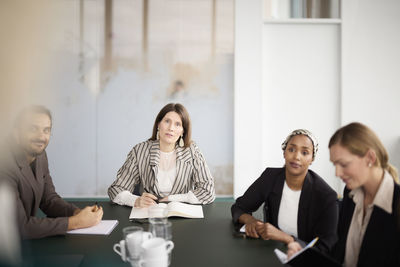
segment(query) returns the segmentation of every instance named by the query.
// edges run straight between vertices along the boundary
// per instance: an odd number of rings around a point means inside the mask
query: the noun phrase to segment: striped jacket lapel
[[[153,190],[155,194],[159,196],[160,194],[158,187],[158,183],[156,178],[158,173],[158,169],[160,158],[160,148],[159,141],[154,141],[151,143],[150,152],[150,164],[152,171],[152,175],[149,177],[147,177],[148,182],[147,180],[146,184],[148,185],[152,185],[153,186],[152,190]]]
[[[171,194],[176,194],[184,192],[188,192],[190,190],[190,186],[188,183],[190,180],[188,176],[192,173],[192,169],[193,167],[191,163],[193,158],[192,155],[191,149],[189,146],[188,148],[184,147],[179,147],[177,144],[175,148],[176,150],[176,175],[174,183],[171,192]]]

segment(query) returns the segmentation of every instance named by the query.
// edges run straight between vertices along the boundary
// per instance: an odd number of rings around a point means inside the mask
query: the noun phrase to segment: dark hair
[[[340,145],[347,149],[351,153],[360,157],[364,157],[370,148],[376,152],[377,160],[373,165],[379,166],[388,171],[396,182],[399,182],[398,174],[396,168],[389,163],[389,157],[387,152],[385,148],[382,143],[377,136],[371,129],[366,126],[362,124],[357,122],[353,122],[337,130],[331,138],[329,142],[329,148],[336,144]]]
[[[189,147],[192,141],[191,140],[191,123],[189,115],[186,109],[182,104],[176,103],[169,103],[161,109],[156,118],[153,127],[152,135],[149,140],[156,140],[158,125],[164,117],[168,112],[176,112],[180,117],[182,121],[184,146]]]
[[[17,116],[15,120],[14,126],[17,128],[21,126],[25,117],[30,114],[46,114],[49,118],[52,125],[52,116],[50,110],[45,107],[41,105],[31,105],[21,110]]]

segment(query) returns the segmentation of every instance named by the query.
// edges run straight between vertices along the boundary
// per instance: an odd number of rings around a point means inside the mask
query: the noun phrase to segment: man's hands
[[[68,230],[70,230],[90,227],[98,224],[101,220],[103,215],[103,208],[96,205],[93,206],[88,206],[81,210],[79,209],[75,210],[74,215],[68,218]]]

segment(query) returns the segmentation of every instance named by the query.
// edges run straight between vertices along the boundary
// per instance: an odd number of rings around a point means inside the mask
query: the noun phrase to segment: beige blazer
[[[144,191],[148,192],[160,197],[160,193],[156,181],[158,170],[160,155],[160,150],[159,141],[153,141],[149,140],[138,144],[130,151],[124,164],[119,170],[117,174],[117,178],[111,185],[107,191],[112,201],[121,191],[128,191],[133,192],[135,186],[140,183]],[[214,180],[203,156],[196,144],[192,143],[189,148],[176,146],[176,165],[177,171],[176,178],[170,194],[182,194],[192,191],[201,203],[205,204],[213,202],[215,198]]]

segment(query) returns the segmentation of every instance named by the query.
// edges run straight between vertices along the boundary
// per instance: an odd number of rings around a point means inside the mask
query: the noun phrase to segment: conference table
[[[168,220],[172,222],[172,240],[174,244],[170,267],[202,267],[227,266],[231,267],[238,266],[282,266],[274,253],[275,247],[285,251],[284,245],[275,241],[239,237],[234,234],[230,211],[233,200],[218,200],[211,204],[203,205],[204,219],[191,219],[175,217]],[[122,228],[133,225],[142,226],[146,231],[149,224],[129,221],[130,207],[117,205],[108,201],[103,201],[98,203],[103,207],[104,213],[103,220],[118,220],[120,224],[108,235],[66,235],[49,237],[35,240],[24,241],[23,246],[24,265],[32,266],[130,266],[130,264],[122,261],[120,256],[113,251],[113,245],[122,239]],[[94,204],[94,201],[70,201],[81,208]]]

